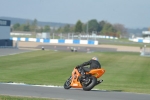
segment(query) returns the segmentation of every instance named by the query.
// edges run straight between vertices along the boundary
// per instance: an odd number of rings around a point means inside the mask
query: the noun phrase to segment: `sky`
[[[112,24],[118,24],[116,23],[122,24],[127,28],[137,28],[150,27],[150,0],[0,0],[0,17],[10,17],[19,18],[30,19],[32,20],[37,19],[38,21],[51,22],[65,23],[74,24],[79,20],[84,23],[88,23],[87,22],[92,19],[96,19],[99,22],[103,20],[104,20]]]

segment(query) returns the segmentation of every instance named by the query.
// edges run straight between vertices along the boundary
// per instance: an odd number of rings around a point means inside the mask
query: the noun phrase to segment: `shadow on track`
[[[87,92],[123,92],[123,90],[99,90],[93,89],[89,91],[84,91]],[[77,91],[75,90],[79,91],[83,91],[85,90],[78,88],[80,89],[73,88],[68,90],[71,91],[69,90],[73,91]]]

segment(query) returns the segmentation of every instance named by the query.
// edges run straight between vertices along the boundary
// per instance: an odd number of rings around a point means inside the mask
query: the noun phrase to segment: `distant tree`
[[[38,22],[37,19],[34,19],[34,20],[31,25],[31,31],[35,32],[36,33],[38,25],[37,22]]]
[[[37,26],[37,21],[38,23],[37,19],[34,19],[33,23],[32,24],[33,26]]]
[[[100,23],[99,21],[100,29],[100,34],[105,35],[112,36],[116,36],[117,32],[117,31],[113,26],[112,24],[106,21],[101,21]]]
[[[78,20],[75,26],[75,32],[80,33],[83,31],[82,26],[82,22],[79,20]]]
[[[124,25],[120,24],[114,24],[113,26],[117,31],[118,34],[117,35],[121,37],[127,37],[128,36],[126,28],[125,29]]]
[[[23,24],[20,26],[20,30],[23,31],[30,31],[30,25],[28,24]]]
[[[20,25],[21,24],[17,23],[12,26],[14,32],[15,31],[19,31],[20,29]]]
[[[103,31],[102,30],[104,26],[107,22],[103,20],[99,22],[99,31]]]
[[[110,31],[111,33],[113,29],[111,24],[107,22],[108,23],[105,23],[101,31],[102,34],[105,35],[109,35]]]
[[[71,33],[74,32],[75,28],[74,26],[70,26],[70,31]]]
[[[52,28],[51,28],[50,32],[53,33],[57,32],[56,31],[54,27]]]
[[[91,34],[92,31],[94,31],[98,32],[100,28],[98,23],[96,19],[93,19],[89,21],[88,24],[88,30]]]
[[[37,32],[42,33],[43,31],[43,27],[39,27],[39,30],[38,28]]]
[[[85,25],[83,22],[82,26],[82,30],[85,34],[87,31],[87,22]]]
[[[43,31],[44,32],[50,32],[50,26],[49,25],[45,25]]]
[[[63,28],[61,27],[60,27],[55,31],[58,33],[62,33],[63,32]]]
[[[66,27],[63,28],[63,33],[67,33],[70,32],[70,25],[68,24],[64,26]]]

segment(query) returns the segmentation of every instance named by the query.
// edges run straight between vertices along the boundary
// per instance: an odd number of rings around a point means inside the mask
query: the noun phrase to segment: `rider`
[[[87,72],[93,69],[100,69],[101,68],[101,64],[99,62],[97,57],[92,57],[92,59],[88,61],[83,63],[83,64],[76,66],[76,68],[78,68],[82,67],[81,74],[81,78],[84,79],[86,78],[85,72]],[[90,65],[90,68],[86,67],[83,66],[87,66],[85,65]]]

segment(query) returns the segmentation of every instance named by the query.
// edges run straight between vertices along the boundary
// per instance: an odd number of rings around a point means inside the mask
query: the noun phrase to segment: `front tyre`
[[[70,76],[66,81],[64,84],[64,89],[70,89],[71,88],[70,84],[71,84],[72,77]]]
[[[88,83],[82,82],[82,84],[83,90],[88,91],[89,91],[96,85],[97,81],[96,77],[92,76],[89,77],[89,82]]]

